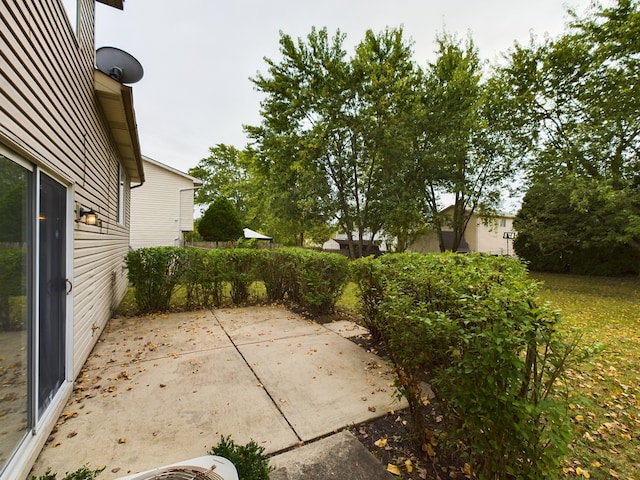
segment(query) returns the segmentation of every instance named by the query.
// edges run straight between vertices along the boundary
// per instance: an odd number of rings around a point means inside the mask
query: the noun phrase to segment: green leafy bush
[[[290,248],[287,253],[293,257],[295,281],[290,282],[295,289],[290,289],[292,301],[294,301],[312,313],[319,315],[330,313],[334,310],[335,305],[343,292],[349,277],[349,260],[344,255],[301,249]]]
[[[72,473],[67,472],[62,480],[94,480],[104,469],[104,467],[96,470],[92,470],[85,466],[84,466]],[[44,475],[38,477],[32,476],[30,480],[57,480],[57,473],[51,473],[49,468]]]
[[[135,288],[135,299],[140,312],[146,313],[150,312],[165,311],[169,309],[171,296],[175,287],[182,279],[186,253],[186,249],[177,247],[151,247],[149,248],[142,248],[128,252],[125,259],[128,270],[129,280]]]
[[[209,451],[210,454],[224,457],[233,463],[237,471],[239,478],[243,480],[269,480],[269,476],[273,469],[264,455],[264,448],[260,446],[253,440],[246,445],[236,445],[230,436],[221,436],[220,442]]]
[[[452,440],[466,445],[479,478],[552,478],[557,476],[559,462],[566,452],[571,430],[566,417],[566,401],[554,389],[574,345],[564,343],[555,330],[560,318],[546,306],[536,304],[537,284],[528,278],[525,268],[512,258],[449,254],[410,254],[392,255],[375,260],[358,260],[354,267],[357,282],[366,298],[363,303],[388,350],[396,371],[399,390],[407,397],[413,416],[416,439],[425,441],[425,423],[420,411],[423,394],[421,384],[427,373],[437,392],[451,425]]]
[[[247,302],[249,295],[251,285],[257,278],[256,270],[260,260],[261,251],[253,249],[243,248],[237,248],[223,250],[222,254],[224,261],[226,278],[231,284],[230,293],[232,302],[237,305]]]
[[[216,306],[221,306],[223,299],[223,292],[226,269],[226,265],[223,250],[206,250],[191,248],[186,250],[185,259],[184,272],[182,282],[186,289],[186,308],[196,308]]]

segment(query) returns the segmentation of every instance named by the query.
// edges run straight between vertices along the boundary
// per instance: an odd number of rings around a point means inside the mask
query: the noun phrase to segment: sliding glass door
[[[39,284],[38,347],[38,418],[42,414],[65,380],[66,308],[66,201],[67,191],[65,187],[47,175],[40,173],[39,226],[39,245],[38,280]]]
[[[34,222],[33,216],[33,172],[0,154],[0,472],[27,433],[30,426],[30,344],[32,297],[32,263],[33,244],[31,240]]]
[[[66,380],[67,340],[67,274],[68,216],[67,201],[68,189],[62,184],[27,163],[0,153],[0,473],[5,469],[14,454],[45,412]]]

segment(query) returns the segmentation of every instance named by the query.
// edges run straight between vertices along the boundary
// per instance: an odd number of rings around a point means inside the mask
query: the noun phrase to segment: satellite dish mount
[[[143,76],[144,72],[141,64],[130,54],[120,49],[113,47],[101,47],[96,52],[96,65],[98,69],[107,75],[121,83],[125,83],[130,84],[138,82]]]

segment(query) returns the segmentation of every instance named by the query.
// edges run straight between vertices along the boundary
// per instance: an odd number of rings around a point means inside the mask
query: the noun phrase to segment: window
[[[62,0],[62,3],[66,12],[71,26],[75,34],[77,35],[78,25],[78,0]]]
[[[125,187],[126,187],[128,181],[126,172],[120,163],[119,165],[118,182],[118,223],[125,225],[126,221],[126,195],[127,191]]]
[[[507,226],[507,220],[505,219],[500,219],[500,221],[499,226],[503,228],[506,228]]]

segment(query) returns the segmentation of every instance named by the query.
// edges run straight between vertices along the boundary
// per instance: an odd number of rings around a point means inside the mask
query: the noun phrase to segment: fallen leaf
[[[423,452],[428,453],[426,454],[430,457],[434,457],[437,455],[436,454],[431,444],[426,443],[428,444],[423,444],[422,447]]]
[[[405,462],[405,467],[408,473],[410,473],[413,471],[413,467],[412,463],[410,459],[407,459]]]
[[[374,445],[380,448],[387,446],[387,441],[388,443],[387,436],[385,435],[383,435],[380,439],[375,442],[374,441]]]
[[[387,471],[397,476],[401,475],[400,469],[396,465],[392,464],[388,464],[387,467]]]
[[[122,437],[121,436],[118,440],[118,444],[122,444],[126,443],[126,438]]]

